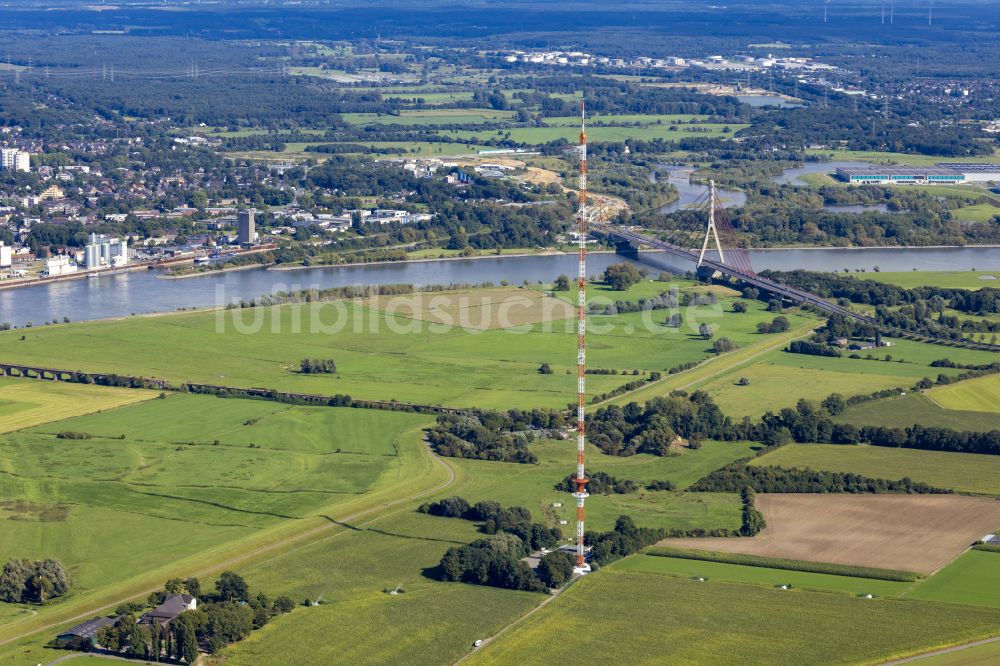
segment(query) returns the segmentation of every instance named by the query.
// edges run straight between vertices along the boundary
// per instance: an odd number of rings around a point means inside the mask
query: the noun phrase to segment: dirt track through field
[[[665,546],[892,569],[931,574],[950,562],[981,537],[1000,528],[1000,500],[949,495],[847,495],[825,494],[759,494],[756,505],[764,513],[768,527],[754,538],[711,538],[667,539],[660,543]]]

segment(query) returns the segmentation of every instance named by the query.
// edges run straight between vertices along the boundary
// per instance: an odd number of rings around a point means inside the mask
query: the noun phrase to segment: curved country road
[[[384,511],[395,506],[434,494],[450,486],[457,479],[454,468],[427,446],[433,460],[445,468],[449,477],[443,482],[429,489],[379,505],[327,523],[299,534],[289,540],[297,542],[295,546],[282,552],[282,554],[294,552],[312,544],[328,530]],[[0,646],[8,644],[70,623],[89,619],[130,599],[148,595],[159,590],[161,586],[156,586],[130,595],[117,601],[100,607],[92,608],[75,616],[45,625],[1,641]],[[282,540],[265,545],[191,573],[191,576],[200,578],[221,570],[232,568],[248,560],[281,548],[287,548],[288,540]],[[365,525],[377,519],[377,517],[360,524]],[[140,659],[137,663],[147,663]],[[346,530],[340,534],[351,532]],[[66,657],[78,656],[74,654]]]

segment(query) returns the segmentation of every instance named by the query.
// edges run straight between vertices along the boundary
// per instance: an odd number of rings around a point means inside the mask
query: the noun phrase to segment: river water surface
[[[575,275],[577,258],[573,255],[504,257],[337,267],[318,267],[292,271],[255,269],[210,274],[184,279],[162,279],[162,271],[135,272],[0,291],[0,321],[22,326],[30,321],[37,324],[65,317],[78,321],[175,310],[179,308],[216,306],[279,291],[354,285],[409,283],[418,285],[493,282],[550,282],[560,274]],[[1000,271],[1000,248],[955,248],[783,249],[748,251],[755,269],[835,271],[879,268],[884,271],[937,270],[959,270]],[[693,268],[692,264],[656,253],[643,253],[644,261],[682,273]],[[617,254],[592,254],[588,264],[590,275],[599,275],[609,264],[623,261]]]

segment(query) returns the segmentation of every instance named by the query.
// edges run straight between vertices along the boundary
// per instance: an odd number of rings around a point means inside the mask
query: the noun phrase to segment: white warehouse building
[[[1000,164],[992,163],[937,163],[937,167],[951,170],[960,173],[964,174],[964,182],[1000,182]]]

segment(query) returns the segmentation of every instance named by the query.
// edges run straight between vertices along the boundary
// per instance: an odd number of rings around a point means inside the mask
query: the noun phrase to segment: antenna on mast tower
[[[590,567],[587,563],[584,542],[585,500],[588,496],[585,469],[585,415],[586,297],[587,275],[586,270],[587,248],[587,204],[588,200],[587,183],[587,145],[585,127],[585,100],[581,98],[581,126],[579,152],[580,157],[579,194],[579,205],[577,215],[578,252],[578,392],[577,433],[577,469],[575,477],[576,490],[573,494],[577,504],[577,523],[576,566],[574,570],[578,575],[590,572]]]

